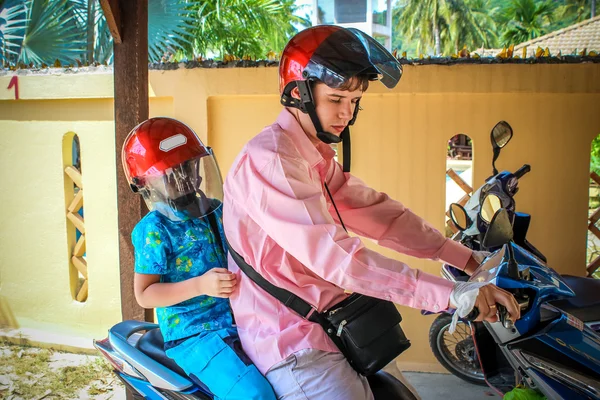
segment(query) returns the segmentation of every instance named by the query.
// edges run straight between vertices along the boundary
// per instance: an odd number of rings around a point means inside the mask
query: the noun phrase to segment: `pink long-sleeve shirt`
[[[297,295],[322,312],[346,297],[344,289],[395,302],[402,305],[434,311],[447,309],[453,284],[447,280],[411,268],[399,261],[388,258],[364,246],[360,238],[349,236],[341,226],[323,184],[327,182],[344,223],[349,230],[396,251],[422,258],[439,259],[461,268],[465,267],[472,253],[467,247],[448,239],[400,203],[369,187],[349,173],[344,173],[341,166],[333,160],[334,152],[327,144],[314,145],[291,113],[285,108],[276,121],[247,143],[233,164],[225,182],[224,223],[226,235],[232,247],[268,281]],[[296,351],[308,348],[334,352],[339,351],[320,326],[302,318],[263,290],[241,272],[230,255],[228,268],[238,274],[238,289],[230,298],[242,344],[248,355],[264,375],[272,366]]]

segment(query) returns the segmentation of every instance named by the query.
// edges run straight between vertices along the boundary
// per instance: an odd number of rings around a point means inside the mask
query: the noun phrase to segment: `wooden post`
[[[110,1],[111,6],[116,3],[119,8],[111,14],[120,16],[121,43],[114,43],[114,94],[116,137],[116,153],[119,238],[119,254],[121,285],[121,306],[123,319],[147,320],[147,312],[136,303],[133,288],[134,260],[131,232],[144,213],[141,196],[133,194],[124,175],[121,157],[121,149],[126,138],[131,129],[149,117],[148,85],[148,0],[126,0],[117,2]]]

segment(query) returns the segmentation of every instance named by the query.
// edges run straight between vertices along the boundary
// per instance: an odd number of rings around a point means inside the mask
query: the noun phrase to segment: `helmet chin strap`
[[[343,142],[343,168],[344,172],[350,172],[351,153],[351,149],[349,125],[354,124],[359,108],[359,104],[357,103],[352,119],[339,136],[331,133],[324,130],[317,115],[311,89],[310,81],[306,80],[304,81],[297,81],[295,82],[300,94],[300,103],[297,107],[302,111],[308,114],[316,130],[316,135],[319,140],[327,144],[335,144]]]
[[[327,144],[329,144],[340,143],[342,140],[341,136],[337,136],[331,133],[323,131],[317,131],[316,135],[318,139]],[[314,120],[313,123],[314,125]]]
[[[170,198],[166,201],[173,212],[183,212],[188,213],[190,217],[198,218],[206,214],[209,207],[209,201],[205,194],[201,191],[193,193],[189,193],[173,199]]]

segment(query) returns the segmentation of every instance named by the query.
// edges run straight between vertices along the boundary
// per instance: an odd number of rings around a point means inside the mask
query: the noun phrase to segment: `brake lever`
[[[502,324],[504,328],[509,329],[514,329],[514,322],[505,306],[497,303],[497,313],[499,320]],[[480,312],[478,308],[474,307],[470,313],[462,319],[472,322],[479,316]],[[524,301],[519,302],[519,306],[521,311],[527,310],[528,304],[528,296],[524,296]]]
[[[514,326],[514,321],[512,320],[508,311],[505,307],[499,304],[497,306],[499,320],[506,329],[512,329]]]

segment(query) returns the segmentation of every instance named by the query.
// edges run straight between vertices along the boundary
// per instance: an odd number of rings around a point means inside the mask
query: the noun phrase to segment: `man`
[[[348,236],[345,227],[357,234],[377,241],[381,245],[412,256],[442,260],[471,272],[479,265],[468,248],[446,238],[400,203],[372,189],[348,173],[336,162],[330,144],[345,138],[358,113],[360,100],[370,81],[378,79],[390,89],[396,85],[401,75],[401,67],[396,59],[372,38],[357,30],[331,26],[317,26],[303,31],[292,38],[282,53],[279,72],[281,101],[285,107],[275,122],[247,143],[233,164],[225,184],[224,216],[225,232],[231,246],[257,271],[273,285],[289,290],[322,312],[343,299],[347,290],[421,309],[440,311],[458,303],[457,298],[466,290],[456,290],[453,283],[411,268],[401,262],[387,258],[365,247],[359,238]],[[355,372],[320,326],[302,318],[259,287],[248,277],[240,273],[238,289],[230,298],[244,349],[272,385],[279,399],[324,399],[363,400],[374,398],[366,379]],[[496,320],[496,302],[505,305],[513,317],[518,318],[519,312],[516,302],[510,294],[493,286],[481,287],[472,302],[480,309],[480,319]],[[229,269],[238,271],[236,264],[230,258]]]

